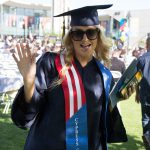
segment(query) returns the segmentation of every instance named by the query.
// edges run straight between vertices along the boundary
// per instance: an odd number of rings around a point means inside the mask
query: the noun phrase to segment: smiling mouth
[[[84,45],[81,44],[80,46],[85,49],[89,48],[91,45],[92,44]]]

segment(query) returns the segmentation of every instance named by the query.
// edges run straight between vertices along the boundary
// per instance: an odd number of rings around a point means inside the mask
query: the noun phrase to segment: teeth
[[[90,45],[91,44],[87,45],[81,45],[81,47],[89,47]]]

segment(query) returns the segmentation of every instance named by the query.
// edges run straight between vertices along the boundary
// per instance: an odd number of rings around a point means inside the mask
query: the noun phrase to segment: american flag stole
[[[66,149],[69,150],[88,150],[88,140],[87,121],[87,110],[85,93],[83,85],[82,80],[74,62],[73,60],[71,67],[70,68],[66,70],[64,79],[62,83],[63,93],[64,91],[65,103],[65,109],[66,129]],[[55,59],[55,64],[60,78],[62,78],[62,74],[61,71],[63,67],[65,64],[64,55],[57,55]]]

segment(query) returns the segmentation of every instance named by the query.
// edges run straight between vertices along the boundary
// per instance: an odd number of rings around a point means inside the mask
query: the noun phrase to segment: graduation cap
[[[61,14],[55,16],[53,17],[67,16],[71,16],[71,20],[70,25],[73,26],[84,26],[99,25],[99,19],[97,9],[106,9],[112,6],[112,4],[107,4],[109,5],[99,5],[91,6],[87,6],[80,8],[68,11],[69,12],[65,12]]]

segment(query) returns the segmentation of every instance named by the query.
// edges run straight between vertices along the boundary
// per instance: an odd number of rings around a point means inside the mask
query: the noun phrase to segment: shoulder
[[[100,70],[103,75],[106,75],[112,77],[112,75],[109,69],[99,60],[95,59],[96,63]]]
[[[37,62],[37,64],[42,63],[43,64],[44,62],[44,64],[48,62],[54,62],[54,60],[57,54],[55,53],[49,52],[44,53],[42,56],[41,56]]]
[[[144,53],[141,57],[140,55],[139,60],[146,59],[148,57],[149,59],[150,55],[150,52],[148,52]]]
[[[57,56],[55,55],[59,55],[58,54],[51,52],[45,52],[41,57],[41,59],[46,59],[55,58]]]
[[[150,52],[147,52],[143,54],[143,55],[139,57],[137,61],[139,62],[137,63],[143,63],[147,61],[150,61]]]
[[[55,69],[55,59],[58,54],[50,52],[47,52],[45,53],[41,56],[37,62],[36,67],[37,65],[37,69],[38,71],[45,70],[45,71],[48,70],[49,71],[53,69],[51,68]]]

